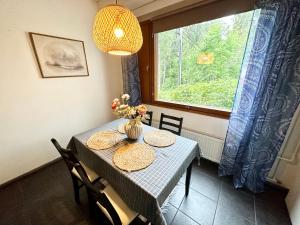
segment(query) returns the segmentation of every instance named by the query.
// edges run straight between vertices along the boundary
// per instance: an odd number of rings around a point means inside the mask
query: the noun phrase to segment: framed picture
[[[86,57],[84,45],[83,41],[53,36],[35,33],[29,33],[32,44],[37,62],[43,78],[72,77],[89,76],[89,74]]]

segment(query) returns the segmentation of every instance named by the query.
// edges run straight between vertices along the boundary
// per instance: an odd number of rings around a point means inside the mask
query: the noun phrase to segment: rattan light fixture
[[[129,55],[137,52],[142,46],[143,40],[141,29],[138,20],[130,10],[120,5],[116,4],[106,6],[98,12],[95,18],[93,29],[93,38],[96,45],[99,49],[105,52],[116,55]]]

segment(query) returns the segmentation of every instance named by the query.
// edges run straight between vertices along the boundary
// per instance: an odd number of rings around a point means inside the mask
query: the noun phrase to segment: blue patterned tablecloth
[[[156,151],[156,157],[154,162],[148,167],[142,170],[134,172],[128,172],[118,169],[113,163],[112,158],[115,151],[121,144],[106,150],[95,151],[88,148],[86,142],[91,135],[98,131],[105,130],[117,130],[119,125],[127,121],[123,119],[118,119],[102,126],[74,136],[69,143],[69,147],[74,149],[77,153],[78,158],[108,181],[128,205],[156,225],[165,225],[166,222],[161,210],[162,205],[174,188],[188,167],[195,157],[199,157],[199,148],[198,143],[189,139],[180,136],[176,136],[176,143],[168,147],[162,148],[154,148]],[[144,132],[157,129],[144,125]],[[143,135],[136,142],[143,142]]]

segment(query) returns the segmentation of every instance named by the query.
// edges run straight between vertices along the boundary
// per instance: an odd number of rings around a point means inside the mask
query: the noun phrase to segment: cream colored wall
[[[282,185],[288,188],[292,188],[296,178],[296,174],[300,168],[300,138],[299,140],[300,134],[300,106],[299,106],[292,121],[281,150],[278,156],[284,159],[280,160],[276,160],[273,167],[274,170],[271,173],[275,179],[279,181]]]
[[[286,201],[289,212],[290,217],[293,225],[300,225],[300,164],[294,166],[288,175],[289,175],[289,177],[292,181],[290,184],[290,190],[286,199]],[[298,157],[298,160],[300,160],[300,157]]]
[[[97,11],[98,5],[94,0],[28,0],[24,1],[16,0],[0,0],[0,141],[1,145],[0,160],[0,184],[5,182],[44,164],[58,157],[58,154],[50,143],[50,138],[55,137],[65,146],[72,135],[86,130],[108,121],[112,118],[110,107],[110,100],[121,93],[121,71],[119,58],[100,53],[96,48],[91,38],[91,29],[93,18]],[[35,32],[81,40],[85,41],[85,47],[90,76],[85,77],[42,79],[26,32]]]
[[[202,115],[193,113],[186,112],[160,107],[149,105],[148,106],[149,110],[154,112],[153,117],[153,119],[159,121],[161,112],[166,114],[184,118],[183,125],[184,128],[202,133],[202,134],[206,134],[210,136],[215,137],[219,139],[225,139],[226,134],[228,125],[228,121],[227,119],[223,119],[212,117]]]
[[[288,133],[290,133],[284,147],[284,151],[282,157],[289,159],[293,159],[291,161],[281,160],[279,161],[277,169],[275,174],[275,178],[281,182],[283,186],[288,187],[289,191],[286,201],[292,223],[294,225],[300,225],[300,151],[300,138],[299,140],[300,134],[300,105],[296,113],[296,117],[293,119],[292,124]],[[297,153],[295,156],[295,152]]]

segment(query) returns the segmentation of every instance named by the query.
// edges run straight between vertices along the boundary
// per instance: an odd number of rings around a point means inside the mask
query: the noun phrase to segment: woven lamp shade
[[[108,53],[116,55],[129,55],[137,52],[142,46],[143,40],[141,29],[139,23],[137,19],[130,10],[122,6],[118,5],[109,5],[98,12],[95,18],[93,29],[93,38],[95,42],[97,47],[101,50]]]

